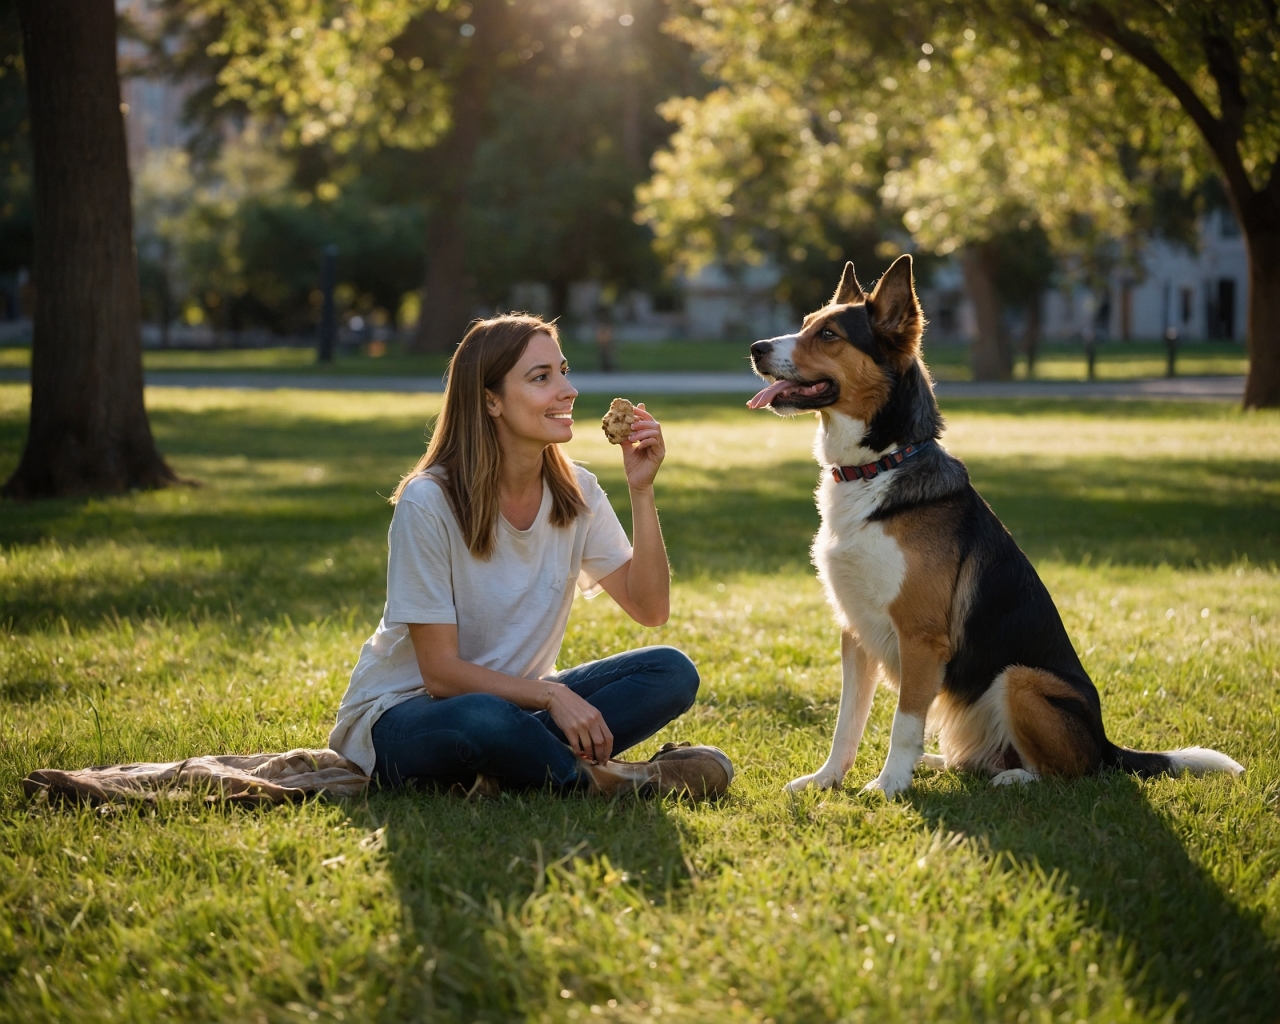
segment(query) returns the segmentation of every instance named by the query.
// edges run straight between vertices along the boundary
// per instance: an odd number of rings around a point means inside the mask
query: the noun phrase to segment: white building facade
[[[729,270],[717,262],[703,267],[696,275],[678,279],[679,310],[659,310],[651,295],[636,291],[614,296],[598,282],[578,282],[570,287],[568,310],[580,341],[594,340],[602,324],[608,324],[611,339],[620,343],[685,339],[695,341],[724,340],[739,341],[766,338],[794,331],[801,321],[789,304],[774,297],[782,275],[774,264],[768,262]],[[518,308],[536,308],[530,299],[535,286],[525,285],[513,290],[512,303]]]
[[[1200,220],[1196,248],[1154,238],[1142,252],[1140,269],[1122,268],[1112,272],[1105,295],[1097,296],[1082,288],[1050,290],[1043,298],[1042,317],[1044,337],[1060,339],[1081,338],[1090,329],[1096,337],[1118,340],[1154,340],[1172,336],[1184,341],[1242,341],[1245,335],[1248,294],[1248,264],[1244,240],[1232,215],[1226,210],[1214,210]]]
[[[684,332],[689,338],[734,340],[767,338],[787,333],[798,326],[799,319],[788,303],[779,302],[774,296],[782,275],[772,263],[766,262],[757,266],[746,266],[733,271],[714,263],[702,268],[695,276],[681,280],[684,311]]]
[[[1080,340],[1089,335],[1097,339],[1147,341],[1163,339],[1172,334],[1181,341],[1244,341],[1248,298],[1248,269],[1245,242],[1232,215],[1226,210],[1214,210],[1200,220],[1195,248],[1158,239],[1151,240],[1141,254],[1139,268],[1120,268],[1112,273],[1102,293],[1081,287],[1047,289],[1041,298],[1041,335],[1046,340]],[[937,269],[919,295],[930,323],[929,334],[933,341],[969,342],[976,333],[976,318],[965,294],[958,261],[950,261]],[[1021,323],[1011,323],[1011,333],[1016,340],[1022,328]]]
[[[1238,341],[1244,339],[1248,296],[1248,271],[1246,246],[1236,221],[1228,210],[1216,210],[1201,219],[1197,251],[1156,239],[1143,254],[1143,273],[1117,272],[1109,283],[1111,300],[1106,324],[1110,337],[1123,340],[1166,337],[1166,331],[1175,331],[1180,339]]]

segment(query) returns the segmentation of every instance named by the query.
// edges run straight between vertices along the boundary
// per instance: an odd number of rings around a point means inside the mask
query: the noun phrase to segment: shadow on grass
[[[242,616],[243,620],[320,619],[354,607],[365,618],[375,618],[384,596],[385,540],[390,511],[383,497],[423,448],[423,424],[412,417],[348,419],[218,408],[203,410],[159,409],[152,418],[166,451],[180,459],[206,460],[206,487],[176,494],[2,505],[0,547],[20,549],[51,541],[92,551],[114,542],[121,554],[81,561],[80,575],[43,572],[0,589],[0,606],[15,630],[34,628],[65,618],[69,626],[96,625],[105,617]],[[1260,460],[1202,460],[1070,458],[1046,464],[1032,459],[980,458],[970,461],[974,481],[1033,560],[1053,559],[1183,567],[1228,563],[1242,556],[1262,565],[1280,560],[1280,465]],[[818,521],[811,496],[818,469],[809,459],[793,459],[757,473],[735,468],[672,466],[659,489],[666,536],[676,578],[743,573],[810,572],[808,549]],[[739,399],[692,397],[655,400],[655,412],[668,419],[741,418]],[[0,461],[16,461],[25,425],[11,417],[0,418]],[[600,477],[629,523],[625,489],[617,467],[601,468]],[[584,419],[605,407],[603,397],[581,400]],[[1121,409],[1150,415],[1159,405],[1130,402]],[[305,469],[319,463],[322,478],[305,483]]]
[[[226,613],[229,606],[246,618],[309,620],[336,614],[344,606],[374,617],[384,596],[385,540],[390,511],[371,485],[261,485],[221,513],[154,504],[135,509],[131,502],[57,502],[7,508],[0,529],[0,545],[19,546],[54,538],[62,545],[92,547],[108,541],[126,549],[137,542],[159,552],[155,565],[108,559],[90,575],[45,575],[2,596],[6,614],[19,629],[65,617],[70,625],[95,624],[112,615],[178,617]],[[1280,467],[1258,464],[1206,468],[1200,463],[1175,464],[1161,469],[1112,469],[1109,480],[1100,466],[1006,467],[995,461],[973,466],[978,485],[1033,561],[1059,559],[1120,565],[1192,567],[1228,563],[1243,556],[1260,565],[1280,561],[1280,532],[1274,497],[1261,487],[1233,488],[1229,476],[1266,482],[1280,478]],[[774,467],[766,479],[715,468],[675,477],[662,496],[663,525],[676,578],[738,573],[810,572],[808,549],[818,521],[811,497],[814,466],[799,460]],[[625,489],[602,473],[625,523]],[[1080,494],[1082,475],[1102,483]]]
[[[994,854],[1006,854],[1019,865],[1037,864],[1048,874],[1057,873],[1066,888],[1074,891],[1083,916],[1119,947],[1126,964],[1130,992],[1140,1005],[1155,1007],[1181,1006],[1176,1015],[1182,1022],[1274,1021],[1280,1001],[1280,948],[1266,936],[1258,918],[1238,908],[1204,869],[1193,862],[1172,823],[1151,807],[1143,785],[1125,774],[1111,773],[1071,783],[1047,782],[1024,788],[994,789],[984,780],[975,779],[961,792],[910,791],[909,799],[933,830],[942,828],[982,840]]]
[[[1033,561],[1048,558],[1141,566],[1169,565],[1184,568],[1228,563],[1244,556],[1261,565],[1280,560],[1280,464],[1270,460],[1142,460],[1071,459],[1049,466],[1021,460],[980,458],[968,460],[973,482]]]
[[[1141,566],[1171,565],[1177,569],[1226,564],[1244,556],[1261,565],[1280,560],[1280,464],[1258,460],[1219,462],[1164,460],[1154,463],[1087,458],[1050,466],[1011,459],[973,459],[968,463],[973,482],[1033,562],[1048,559]],[[684,573],[807,571],[810,543],[819,523],[812,497],[818,467],[804,459],[772,465],[767,475],[758,476],[735,469],[700,469],[693,483],[668,484],[660,500],[673,568]],[[626,496],[619,476],[600,474],[609,493]]]
[[[527,900],[543,892],[551,869],[579,870],[585,863],[605,861],[643,898],[661,903],[689,880],[680,835],[662,800],[608,800],[527,793],[474,804],[449,796],[409,792],[376,793],[368,802],[371,818],[385,828],[384,848],[410,934],[401,939],[422,946],[423,971],[404,981],[384,1019],[534,1019],[537,1009],[565,988],[584,1001],[602,1004],[619,993],[604,990],[600,981],[565,968],[551,977],[534,941],[517,934]]]

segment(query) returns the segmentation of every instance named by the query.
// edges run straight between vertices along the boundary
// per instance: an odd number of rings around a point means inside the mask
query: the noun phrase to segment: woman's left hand
[[[643,402],[635,407],[636,413],[629,441],[621,445],[625,472],[630,488],[647,488],[652,486],[658,470],[665,456],[665,445],[660,424],[645,408]]]

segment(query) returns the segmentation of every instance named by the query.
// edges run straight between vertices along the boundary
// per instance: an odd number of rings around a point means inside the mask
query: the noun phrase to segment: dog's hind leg
[[[1021,768],[1003,770],[991,778],[991,786],[1002,786],[1024,784],[1037,781],[1041,778],[1038,773]]]
[[[1075,777],[1096,772],[1101,764],[1105,738],[1097,710],[1063,679],[1048,671],[1012,665],[1002,675],[1009,732],[1026,772],[1016,776],[1007,770],[996,776],[992,783],[1031,781],[1026,776],[1040,777],[1051,775]]]
[[[879,665],[852,634],[843,631],[841,638],[842,688],[839,709],[830,753],[825,763],[815,773],[794,779],[783,788],[794,793],[810,787],[838,788],[853,763],[864,731],[878,679]]]

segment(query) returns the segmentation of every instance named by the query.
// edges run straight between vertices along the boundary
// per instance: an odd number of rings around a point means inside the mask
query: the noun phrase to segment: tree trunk
[[[170,348],[170,326],[172,318],[172,290],[170,280],[171,244],[169,239],[165,238],[162,243],[162,259],[160,279],[160,347],[166,350]]]
[[[558,319],[562,328],[571,319],[571,312],[569,308],[569,301],[571,282],[569,278],[562,274],[553,274],[549,283],[551,310],[551,315]]]
[[[1012,348],[1002,315],[1002,308],[995,285],[995,268],[997,264],[997,255],[994,243],[989,241],[967,247],[963,252],[961,261],[966,290],[975,310],[977,325],[977,335],[971,347],[971,366],[974,380],[1009,380],[1012,376]]]
[[[34,278],[36,282],[29,431],[21,462],[3,489],[7,497],[28,498],[76,495],[163,486],[177,479],[156,450],[144,407],[140,336],[140,288],[133,245],[130,185],[116,61],[116,16],[113,0],[20,0],[34,174]]]
[[[1248,337],[1249,366],[1243,403],[1246,408],[1272,408],[1280,406],[1280,231],[1261,230],[1256,227],[1251,232],[1248,225],[1242,225],[1246,234],[1249,266]]]
[[[1027,379],[1034,377],[1036,359],[1042,331],[1041,320],[1041,296],[1035,296],[1027,304],[1025,308],[1025,321],[1023,342],[1027,363]]]
[[[453,126],[444,140],[427,154],[435,178],[442,183],[427,229],[426,267],[419,320],[410,347],[415,352],[450,352],[460,342],[470,317],[470,297],[466,269],[466,233],[465,216],[471,172],[489,102],[493,65],[499,56],[505,37],[506,4],[500,0],[476,0],[471,19],[474,29],[465,62],[452,85],[454,100],[451,113]]]
[[[429,220],[428,229],[426,272],[422,292],[421,311],[411,346],[412,351],[421,353],[436,352],[450,352],[461,340],[469,318],[470,311],[466,274],[465,228],[460,213],[461,198],[442,197],[436,212]]]

